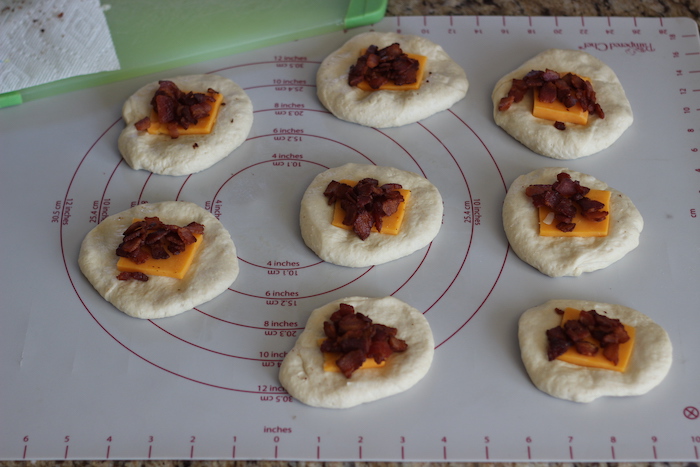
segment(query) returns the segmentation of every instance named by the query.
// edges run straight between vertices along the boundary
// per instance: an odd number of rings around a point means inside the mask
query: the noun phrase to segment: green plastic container
[[[120,70],[77,76],[0,95],[0,108],[57,94],[126,79],[254,49],[345,29],[376,23],[384,17],[388,0],[111,0],[102,0],[105,15],[120,63]]]

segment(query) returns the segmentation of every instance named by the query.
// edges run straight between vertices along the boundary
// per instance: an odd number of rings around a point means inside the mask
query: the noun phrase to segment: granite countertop
[[[700,24],[700,2],[696,0],[599,0],[595,1],[575,0],[563,1],[557,0],[388,0],[386,16],[468,15],[501,16],[616,16],[639,17],[690,17]],[[33,463],[19,461],[0,461],[0,467],[46,467],[58,465],[69,467],[138,467],[142,466],[153,467],[393,467],[401,466],[410,467],[493,467],[601,467],[615,465],[622,467],[698,467],[697,463],[676,462],[672,463],[619,463],[615,464],[585,463],[430,463],[366,462],[295,462],[273,461],[202,461],[162,460],[140,461],[38,461]]]
[[[690,17],[700,23],[700,3],[696,0],[598,0],[594,1],[578,0],[562,1],[558,0],[397,0],[388,0],[387,16],[441,15],[480,15],[513,16],[605,16],[650,17]]]

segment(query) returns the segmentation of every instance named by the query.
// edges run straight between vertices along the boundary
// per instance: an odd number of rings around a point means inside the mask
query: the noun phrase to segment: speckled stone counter
[[[700,2],[696,0],[607,0],[597,1],[575,0],[518,0],[388,0],[387,15],[392,16],[433,15],[470,15],[525,16],[615,16],[638,17],[691,17],[700,23]]]
[[[690,17],[700,24],[700,0],[602,0],[596,1],[574,0],[443,0],[388,0],[387,16],[469,15],[524,16],[616,16],[639,17]],[[429,467],[605,467],[614,465],[620,467],[698,467],[697,463],[572,463],[422,463],[415,462],[405,463],[381,462],[294,462],[272,461],[206,461],[152,460],[147,461],[40,461],[33,463],[17,461],[4,462],[0,460],[0,467],[48,467],[52,466],[75,467],[226,467]]]
[[[381,462],[294,462],[272,461],[193,461],[171,460],[152,460],[148,461],[41,461],[34,463],[17,461],[0,463],[1,467],[51,467],[55,466],[64,467],[698,467],[698,463],[663,463],[659,462],[651,463],[459,463]]]

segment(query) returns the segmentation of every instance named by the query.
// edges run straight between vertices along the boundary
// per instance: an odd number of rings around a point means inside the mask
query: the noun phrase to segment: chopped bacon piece
[[[588,219],[595,221],[601,221],[605,219],[609,213],[607,211],[603,211],[604,204],[598,201],[584,197],[576,201],[581,209],[582,215]]]
[[[123,240],[116,250],[117,256],[128,258],[137,264],[143,264],[148,258],[161,259],[168,259],[171,254],[176,255],[185,250],[186,246],[197,241],[194,234],[202,234],[204,230],[204,225],[194,222],[184,227],[164,224],[158,217],[147,217],[143,220],[132,223],[123,233]]]
[[[356,215],[352,223],[354,231],[362,241],[369,237],[373,223],[374,219],[371,213],[365,210],[357,210],[359,211]],[[343,223],[347,225],[347,221]]]
[[[203,234],[204,232],[204,225],[194,222],[192,222],[185,227],[193,234]]]
[[[540,195],[549,191],[551,191],[551,185],[531,185],[526,188],[526,195],[530,197],[534,197],[536,195]]]
[[[587,311],[582,309],[579,314],[579,321],[590,330],[595,327],[595,315],[594,317],[595,310]]]
[[[508,110],[515,101],[515,96],[510,94],[507,96],[502,98],[499,102],[498,109],[499,111],[503,111]]]
[[[408,346],[406,342],[405,341],[394,336],[389,336],[388,341],[389,345],[393,352],[402,352],[407,350]]]
[[[398,43],[396,43],[379,50],[376,45],[371,45],[365,52],[350,68],[348,82],[349,86],[358,86],[363,80],[373,89],[378,89],[387,82],[392,82],[397,85],[414,84],[417,80],[417,73],[420,65],[418,61],[409,57],[403,52]]]
[[[555,359],[559,356],[565,353],[572,344],[561,326],[557,326],[546,331],[546,335],[548,340],[548,347],[547,352],[548,360],[551,361]]]
[[[366,353],[359,350],[354,350],[344,354],[336,360],[336,364],[346,378],[350,378],[354,372],[361,367],[364,362],[367,358]]]
[[[590,190],[588,187],[580,185],[579,181],[572,180],[568,173],[562,172],[557,175],[557,181],[550,185],[530,185],[525,190],[525,194],[532,199],[533,205],[538,208],[544,205],[553,211],[557,222],[556,227],[563,232],[568,232],[574,229],[576,224],[571,222],[579,210],[582,216],[588,219],[596,221],[602,221],[608,216],[609,212],[603,210],[604,204],[586,197]]]
[[[603,347],[603,355],[616,366],[619,362],[619,344],[615,343],[614,344],[610,344]]]
[[[548,69],[541,75],[541,76],[544,81],[547,82],[555,82],[560,79],[560,75],[558,72]]]
[[[167,130],[169,135],[170,135],[171,139],[177,139],[179,136],[178,123],[173,121],[174,122],[168,122],[166,125]]]
[[[159,242],[150,245],[150,251],[152,259],[167,259],[171,256],[166,250],[165,246]]]
[[[602,119],[606,117],[605,116],[604,112],[598,103],[595,103],[594,106],[594,112],[602,118]]]
[[[130,280],[135,280],[144,282],[148,281],[148,276],[141,272],[120,272],[116,279],[125,281]]]
[[[539,89],[539,101],[546,103],[550,103],[554,102],[557,98],[557,88],[553,82],[545,82],[543,86]]]
[[[567,197],[571,197],[577,194],[586,195],[591,189],[580,185],[579,181],[574,181],[568,173],[562,172],[557,175],[557,181],[552,184],[553,189],[563,196]]]
[[[578,353],[583,355],[590,356],[597,354],[599,348],[592,343],[587,341],[579,341],[574,343],[576,349]]]
[[[322,352],[342,353],[336,361],[337,366],[346,377],[350,378],[354,371],[360,368],[368,358],[372,358],[378,363],[383,362],[395,352],[402,352],[407,350],[408,346],[405,341],[396,337],[398,329],[380,324],[373,323],[371,319],[363,314],[355,312],[354,307],[341,302],[339,309],[330,316],[329,320],[323,323],[324,332],[327,338],[323,341],[320,348]]]
[[[577,342],[587,338],[590,336],[590,331],[578,320],[570,320],[565,323],[563,327],[566,334],[568,338],[572,340],[573,342]]]
[[[176,113],[177,99],[170,96],[162,94],[160,95],[156,94],[154,109],[157,114],[159,123],[163,124],[167,124],[171,122],[176,122]]]
[[[377,179],[365,178],[357,183],[354,187],[332,180],[323,191],[330,205],[338,201],[345,212],[344,225],[353,226],[353,230],[361,240],[365,240],[370,234],[373,226],[381,233],[383,218],[390,216],[396,212],[400,203],[405,200],[398,190],[402,188],[401,184],[390,183],[379,186]]]
[[[370,345],[369,352],[373,357],[376,363],[381,363],[384,361],[395,351],[387,340],[379,340],[375,341],[373,340]],[[392,337],[389,339],[397,339]]]
[[[574,230],[576,225],[575,223],[567,222],[560,222],[556,224],[557,229],[563,232],[570,232]]]
[[[144,131],[151,127],[151,122],[150,117],[144,117],[144,118],[135,123],[135,126],[138,131]]]

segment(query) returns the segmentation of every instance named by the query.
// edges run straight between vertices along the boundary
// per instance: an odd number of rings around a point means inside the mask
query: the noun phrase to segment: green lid
[[[0,107],[16,105],[26,101],[130,78],[267,46],[374,23],[380,21],[385,15],[387,0],[211,0],[195,2],[188,0],[103,0],[106,18],[120,64],[120,70],[77,76],[0,95]]]

